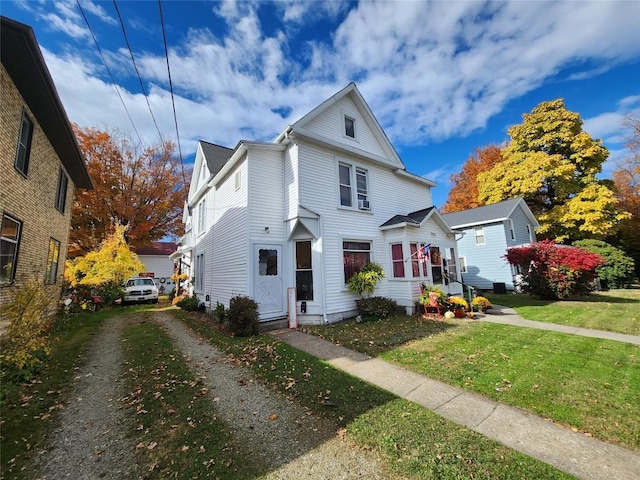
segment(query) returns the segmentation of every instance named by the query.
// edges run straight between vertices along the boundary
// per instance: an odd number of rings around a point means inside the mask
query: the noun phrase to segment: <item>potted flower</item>
[[[456,318],[465,318],[465,313],[469,308],[468,302],[464,298],[456,296],[451,296],[447,298],[447,301],[451,307],[454,313]]]
[[[471,305],[474,311],[487,312],[485,311],[493,307],[491,303],[487,298],[480,296],[476,296],[472,301]]]

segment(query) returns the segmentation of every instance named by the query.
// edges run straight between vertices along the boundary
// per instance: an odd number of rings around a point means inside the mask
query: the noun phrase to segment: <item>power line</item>
[[[137,136],[139,140],[139,144],[143,144],[141,137],[126,106],[119,89],[116,83],[113,75],[107,64],[96,37],[89,23],[84,11],[79,2],[79,0],[76,0],[77,5],[88,28],[104,65],[111,79],[111,81],[116,91],[126,113]]]
[[[158,133],[161,143],[165,144],[163,138],[151,108],[148,95],[145,89],[138,69],[136,64],[132,50],[120,12],[117,5],[116,0],[113,0],[113,2],[122,30],[130,55],[137,76],[149,110]]]
[[[181,148],[180,138],[177,119],[174,96],[171,74],[168,54],[168,50],[165,29],[161,0],[158,0],[163,39],[167,69],[173,111],[174,121],[176,132],[179,155],[181,166],[181,170],[184,184],[187,185]]]

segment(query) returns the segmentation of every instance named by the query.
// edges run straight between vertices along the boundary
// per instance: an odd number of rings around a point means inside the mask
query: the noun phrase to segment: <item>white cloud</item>
[[[212,5],[213,13],[227,22],[224,39],[202,25],[185,32],[181,43],[171,45],[169,55],[181,135],[190,146],[199,138],[230,146],[242,138],[267,140],[354,79],[394,144],[415,144],[467,134],[483,128],[491,117],[502,111],[508,102],[531,91],[566,67],[584,64],[587,72],[639,56],[640,48],[637,36],[639,6],[638,2],[361,2],[357,5],[340,2],[278,2],[274,6],[282,12],[282,24],[268,35],[260,20],[258,2],[227,0]],[[103,67],[89,64],[86,56],[60,57],[47,53],[48,63],[72,119],[84,125],[130,125]],[[144,80],[154,82],[149,91],[154,113],[168,133],[174,131],[164,54],[133,52]],[[121,89],[128,108],[144,138],[157,138],[143,96]],[[335,21],[347,14],[335,32],[328,32],[326,39],[298,40],[307,22],[323,18]],[[598,138],[615,136],[615,125],[621,110],[585,121],[585,129]],[[83,35],[69,3],[64,3],[52,17],[53,25],[78,39]],[[127,52],[104,51],[113,73],[134,78]],[[83,7],[110,25],[112,20],[98,3],[82,1]],[[424,175],[428,178],[448,181],[449,167],[446,178],[436,171]],[[302,48],[304,52],[294,58],[290,51]],[[637,106],[637,99],[627,99],[628,104]]]

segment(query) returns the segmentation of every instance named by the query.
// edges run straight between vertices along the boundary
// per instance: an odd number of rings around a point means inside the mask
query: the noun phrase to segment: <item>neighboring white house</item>
[[[499,293],[505,290],[515,290],[518,273],[515,268],[508,264],[504,257],[508,248],[525,245],[536,241],[535,230],[539,228],[539,224],[524,200],[521,197],[458,212],[441,215],[442,217],[453,230],[460,233],[458,243],[460,269],[464,283],[482,290],[494,290]]]
[[[140,273],[141,276],[145,276],[153,278],[161,294],[168,293],[175,288],[175,284],[171,277],[174,273],[174,262],[169,256],[176,251],[177,244],[172,242],[152,242],[149,245],[136,248],[135,251],[141,261],[145,266],[145,271]]]
[[[450,293],[462,293],[462,285],[445,281],[445,261],[451,277],[456,277],[457,254],[455,236],[432,204],[431,189],[435,183],[408,172],[354,83],[350,84],[284,130],[272,143],[241,141],[233,150],[203,142],[198,147],[184,216],[186,233],[172,259],[188,267],[194,281],[193,292],[211,309],[219,302],[228,307],[230,298],[245,294],[258,302],[261,322],[283,318],[295,307],[299,324],[333,322],[355,315],[355,295],[348,291],[346,284],[349,277],[367,262],[378,262],[385,268],[386,276],[374,294],[393,299],[411,312],[419,296],[421,283],[437,284]],[[425,245],[428,255],[418,259],[418,250]]]

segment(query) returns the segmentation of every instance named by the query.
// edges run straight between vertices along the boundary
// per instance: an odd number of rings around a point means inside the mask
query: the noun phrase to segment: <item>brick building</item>
[[[31,27],[0,16],[1,67],[0,72],[0,204],[1,233],[0,238],[0,315],[4,304],[11,300],[13,288],[35,279],[49,285],[54,293],[60,291],[67,248],[75,188],[93,188],[83,157]]]

